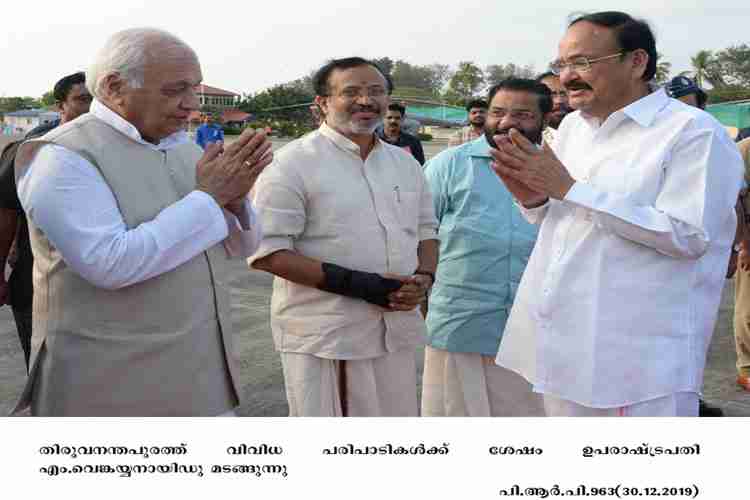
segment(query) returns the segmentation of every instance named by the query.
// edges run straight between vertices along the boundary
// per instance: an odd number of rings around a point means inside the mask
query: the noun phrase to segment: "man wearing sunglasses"
[[[496,362],[523,375],[543,397],[548,416],[696,416],[707,350],[716,318],[736,225],[734,206],[743,176],[740,155],[722,126],[708,114],[670,99],[662,90],[652,91],[650,84],[656,69],[656,44],[649,25],[622,12],[600,12],[573,19],[559,46],[559,58],[552,66],[567,90],[571,107],[577,110],[563,121],[554,144],[538,150],[516,130],[493,153],[496,171],[521,205],[528,220],[540,224],[538,240],[518,289]]]

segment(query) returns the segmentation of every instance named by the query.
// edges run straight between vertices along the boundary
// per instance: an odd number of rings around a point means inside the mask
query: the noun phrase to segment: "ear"
[[[650,58],[648,54],[645,50],[641,49],[637,49],[632,52],[632,65],[634,76],[638,79],[642,79],[643,75],[646,71]]]
[[[105,98],[110,101],[117,101],[121,99],[126,85],[122,78],[117,73],[113,73],[106,76],[102,82],[100,90]]]
[[[317,106],[324,112],[327,112],[328,104],[327,99],[328,101],[328,96],[315,96],[314,101]]]

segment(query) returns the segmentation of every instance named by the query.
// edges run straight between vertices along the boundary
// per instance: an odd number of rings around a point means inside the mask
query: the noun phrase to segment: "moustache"
[[[571,82],[567,84],[566,83],[565,88],[570,91],[581,90],[592,90],[592,88],[587,84],[583,82]]]
[[[378,113],[381,111],[380,110],[379,106],[366,106],[356,105],[351,108],[350,112],[352,113],[363,112]]]

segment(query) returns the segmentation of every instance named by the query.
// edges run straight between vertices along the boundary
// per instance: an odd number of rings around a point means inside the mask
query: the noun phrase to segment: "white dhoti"
[[[541,395],[533,392],[532,387],[523,377],[494,363],[494,356],[486,356],[476,353],[460,353],[444,351],[427,346],[425,352],[421,416],[450,416],[465,417],[514,416],[519,417],[544,415]]]
[[[417,416],[416,366],[414,350],[407,349],[376,358],[361,360],[330,360],[307,354],[281,353],[281,357],[290,416],[309,417],[317,416],[326,417],[350,416],[383,417],[389,416],[410,417]],[[346,407],[342,408],[342,398]],[[341,371],[342,365],[344,370],[343,377]]]
[[[558,398],[547,394],[543,395],[545,414],[551,417],[688,417],[698,417],[699,397],[697,393],[689,392],[681,392],[646,401],[620,407],[610,408],[597,408],[587,407],[574,402]]]

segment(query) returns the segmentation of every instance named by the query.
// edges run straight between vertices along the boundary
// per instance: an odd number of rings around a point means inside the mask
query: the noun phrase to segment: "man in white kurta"
[[[634,416],[697,416],[705,358],[718,309],[736,223],[734,208],[742,173],[738,151],[719,123],[707,114],[668,97],[661,90],[651,93],[647,83],[654,70],[655,46],[646,25],[620,13],[601,13],[574,20],[560,45],[560,60],[553,64],[569,92],[571,105],[579,110],[564,119],[553,147],[540,152],[528,148],[517,135],[496,154],[496,170],[523,205],[527,219],[541,225],[537,242],[522,279],[496,362],[523,375],[544,397],[547,415]],[[616,33],[634,29],[643,46],[624,46]]]
[[[415,347],[424,343],[425,325],[416,307],[431,285],[437,261],[436,221],[429,192],[420,164],[408,153],[379,139],[374,132],[387,106],[390,83],[374,65],[359,58],[347,58],[324,65],[316,76],[317,101],[327,119],[318,130],[278,150],[274,162],[259,179],[255,203],[265,231],[259,250],[249,261],[252,266],[276,274],[271,308],[272,328],[276,348],[281,354],[290,416],[417,416]],[[331,281],[334,274],[343,279]]]

